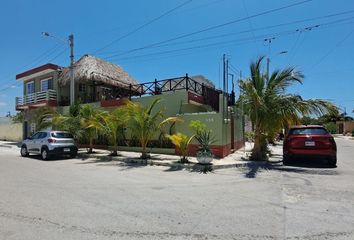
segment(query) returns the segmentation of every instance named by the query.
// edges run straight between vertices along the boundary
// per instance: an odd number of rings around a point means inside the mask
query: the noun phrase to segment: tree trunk
[[[111,156],[117,156],[118,154],[117,155],[118,149],[117,143],[115,143],[113,147],[113,152],[112,150]]]
[[[90,138],[89,141],[89,149],[87,153],[92,153],[93,151],[93,138]]]
[[[252,150],[251,159],[254,160],[259,161],[263,160],[262,157],[263,153],[262,155],[261,139],[261,135],[259,131],[256,131],[255,133],[255,137],[254,146]]]
[[[147,153],[146,152],[147,141],[142,140],[141,143],[142,149],[142,153],[141,158],[143,159],[147,159],[148,157]]]

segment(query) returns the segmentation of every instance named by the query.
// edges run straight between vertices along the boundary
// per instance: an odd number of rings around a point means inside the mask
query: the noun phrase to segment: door
[[[41,134],[41,132],[38,132],[36,133],[30,137],[29,141],[27,143],[27,148],[29,152],[39,152],[39,150],[37,144],[38,139]]]
[[[28,122],[26,121],[24,121],[23,126],[23,140],[27,139],[28,137]]]

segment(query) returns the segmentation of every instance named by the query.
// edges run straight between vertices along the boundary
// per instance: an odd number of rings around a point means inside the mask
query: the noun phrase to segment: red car
[[[287,164],[296,157],[324,158],[327,159],[329,164],[336,167],[337,159],[337,147],[333,137],[331,135],[323,126],[315,125],[303,125],[301,126],[295,126],[290,129],[284,141],[283,148],[283,164]]]

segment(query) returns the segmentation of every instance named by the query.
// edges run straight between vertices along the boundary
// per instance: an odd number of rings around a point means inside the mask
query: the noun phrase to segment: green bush
[[[331,134],[335,134],[336,132],[336,124],[334,122],[331,122],[324,124],[324,126]]]

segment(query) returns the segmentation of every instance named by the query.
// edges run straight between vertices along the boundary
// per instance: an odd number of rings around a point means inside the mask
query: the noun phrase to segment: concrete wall
[[[351,134],[354,129],[354,121],[338,121],[336,122],[337,128],[337,133],[342,134],[349,134],[347,133]]]
[[[0,117],[0,140],[17,141],[21,141],[22,139],[22,124],[20,123],[12,123],[11,118],[5,117]]]
[[[191,120],[198,120],[204,123],[207,129],[211,131],[215,141],[212,146],[212,149],[216,157],[223,157],[227,155],[231,152],[231,149],[237,149],[241,147],[243,143],[243,124],[241,111],[234,106],[227,109],[226,102],[223,105],[223,96],[220,94],[219,105],[220,112],[212,111],[211,106],[190,104],[188,101],[188,92],[183,90],[157,95],[132,98],[132,102],[138,102],[144,106],[148,106],[156,99],[161,99],[160,103],[157,104],[154,111],[162,110],[165,117],[177,116],[184,121],[175,125],[172,129],[173,132],[180,132],[191,137],[194,133],[194,130],[189,127]],[[190,152],[194,155],[198,146],[197,140],[193,140],[190,147]],[[58,112],[64,114],[68,114],[69,107],[58,107]],[[130,140],[131,136],[129,129],[125,133],[126,138]],[[168,133],[170,126],[166,126],[163,130],[164,133]],[[96,107],[100,107],[100,102],[90,103]],[[103,109],[110,111],[117,107],[108,107]],[[160,134],[159,132],[153,137],[157,140]],[[233,132],[234,139],[232,143],[232,134]]]

